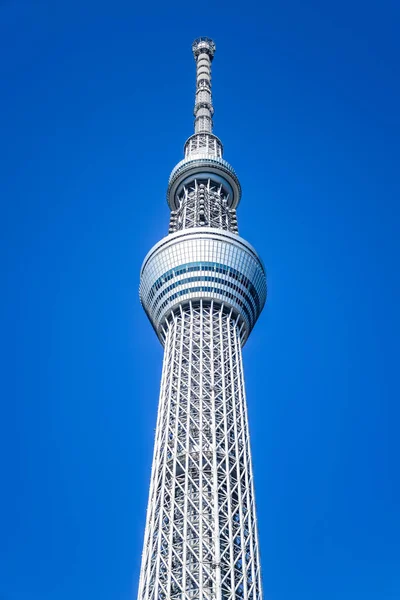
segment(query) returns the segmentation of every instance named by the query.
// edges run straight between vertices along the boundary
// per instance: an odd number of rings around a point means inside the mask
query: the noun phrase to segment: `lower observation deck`
[[[157,334],[162,342],[162,327],[171,311],[179,306],[194,300],[212,301],[232,309],[244,326],[242,338],[244,344],[265,303],[266,297],[266,278],[264,268],[258,255],[249,243],[235,234],[213,228],[202,227],[183,230],[166,237],[153,247],[146,257],[141,270],[140,299]]]

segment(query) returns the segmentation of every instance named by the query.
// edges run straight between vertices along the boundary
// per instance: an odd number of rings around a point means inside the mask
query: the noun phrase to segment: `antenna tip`
[[[215,43],[211,38],[205,37],[200,37],[195,39],[192,45],[192,49],[195,59],[202,53],[207,53],[212,61],[215,53],[216,47]]]

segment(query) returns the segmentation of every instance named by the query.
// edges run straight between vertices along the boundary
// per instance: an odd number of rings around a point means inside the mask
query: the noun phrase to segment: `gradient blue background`
[[[218,46],[213,69],[216,132],[225,143],[225,156],[239,172],[244,192],[239,212],[239,231],[258,249],[268,267],[270,299],[244,351],[256,486],[265,597],[269,600],[396,600],[400,597],[399,370],[399,32],[399,2],[283,0],[264,3],[206,2],[136,3],[132,1],[1,1],[0,6],[1,254],[2,258],[1,329],[2,333],[1,390],[0,600],[130,600],[136,596],[162,358],[162,350],[138,302],[138,276],[143,255],[167,232],[168,216],[165,194],[170,169],[181,159],[183,143],[191,133],[195,74],[190,42],[199,35],[213,36]]]

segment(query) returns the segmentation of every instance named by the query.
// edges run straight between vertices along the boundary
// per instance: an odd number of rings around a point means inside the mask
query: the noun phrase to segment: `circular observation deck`
[[[199,300],[217,303],[231,309],[242,325],[242,344],[246,341],[264,306],[267,292],[265,271],[259,256],[249,243],[235,234],[228,232],[205,227],[187,229],[170,235],[164,238],[151,249],[145,259],[141,270],[140,297],[141,302],[161,342],[163,342],[162,327],[168,317],[174,309],[191,301]]]
[[[171,210],[178,210],[178,196],[184,185],[188,184],[195,179],[211,179],[222,184],[226,189],[229,194],[229,208],[235,209],[239,203],[241,196],[241,186],[238,178],[232,166],[227,161],[222,158],[205,155],[190,159],[184,159],[177,164],[172,171],[169,180],[167,192],[167,200]]]

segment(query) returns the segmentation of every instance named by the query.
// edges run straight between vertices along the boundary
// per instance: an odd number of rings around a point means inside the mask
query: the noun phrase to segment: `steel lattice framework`
[[[262,600],[257,528],[242,358],[242,348],[266,301],[266,281],[264,268],[255,250],[238,235],[236,207],[240,200],[241,188],[234,170],[222,157],[222,143],[212,132],[211,65],[216,45],[208,38],[199,38],[192,44],[197,66],[197,79],[195,109],[195,133],[185,144],[185,159],[174,168],[170,178],[167,197],[171,210],[169,234],[151,249],[142,266],[140,292],[141,301],[160,340],[165,348],[156,434],[138,600]]]

